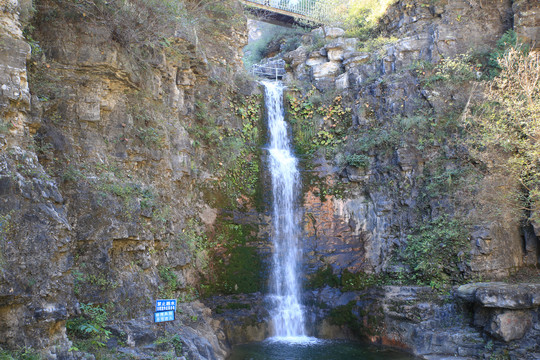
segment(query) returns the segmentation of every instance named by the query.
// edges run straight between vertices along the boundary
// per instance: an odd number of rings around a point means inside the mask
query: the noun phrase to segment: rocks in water
[[[217,296],[205,299],[205,303],[212,311],[212,318],[215,319],[214,326],[221,341],[229,346],[244,343],[262,341],[270,335],[270,331],[268,323],[269,315],[269,308],[264,296],[260,293],[254,293],[252,294],[243,294],[224,296]]]

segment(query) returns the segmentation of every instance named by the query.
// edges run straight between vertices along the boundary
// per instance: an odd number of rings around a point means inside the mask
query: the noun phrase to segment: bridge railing
[[[284,68],[284,63],[272,62],[273,63],[260,65],[258,64],[254,64],[251,69],[253,75],[270,79],[277,80],[281,79],[286,73],[285,66]]]
[[[256,6],[261,5],[264,7],[272,8],[281,10],[295,14],[304,16],[308,18],[316,18],[316,12],[318,11],[317,4],[317,0],[252,0],[243,0],[243,2],[252,4]]]

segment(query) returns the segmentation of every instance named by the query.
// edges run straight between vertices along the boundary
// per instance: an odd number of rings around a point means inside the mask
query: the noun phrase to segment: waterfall
[[[299,241],[300,228],[299,230],[300,217],[297,205],[300,186],[300,178],[296,159],[293,153],[287,132],[287,125],[284,119],[283,98],[283,85],[278,82],[263,81],[268,119],[269,137],[269,166],[271,175],[273,200],[272,209],[272,240],[274,249],[270,285],[270,298],[274,307],[270,311],[274,338],[286,340],[297,340],[306,338],[303,309],[300,300],[300,285],[299,274],[301,270],[300,261],[302,252]]]

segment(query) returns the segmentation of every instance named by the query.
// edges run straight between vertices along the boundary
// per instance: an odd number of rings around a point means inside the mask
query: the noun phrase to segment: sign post
[[[160,299],[156,301],[154,316],[154,322],[157,323],[169,321],[175,321],[175,315],[177,304],[177,299]]]

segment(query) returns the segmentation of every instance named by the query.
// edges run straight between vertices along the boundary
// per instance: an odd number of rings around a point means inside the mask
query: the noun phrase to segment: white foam
[[[325,342],[325,340],[319,339],[314,337],[304,336],[275,336],[269,338],[265,340],[265,342],[274,343],[278,343],[298,345],[316,345],[321,344]]]

